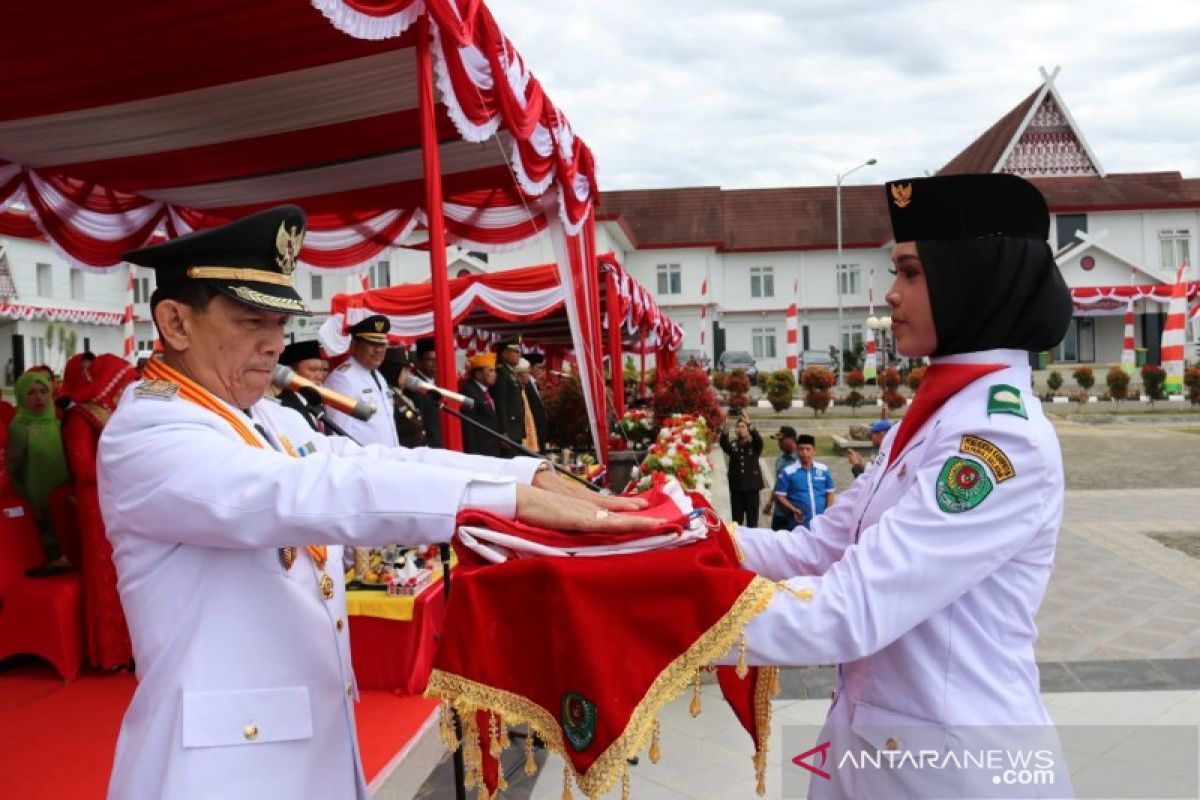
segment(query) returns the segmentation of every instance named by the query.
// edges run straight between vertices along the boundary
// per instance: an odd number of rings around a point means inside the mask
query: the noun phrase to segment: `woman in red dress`
[[[137,373],[128,363],[114,355],[104,354],[97,357],[88,370],[88,380],[80,385],[72,395],[73,403],[66,412],[63,423],[63,440],[68,464],[74,483],[79,530],[82,541],[82,574],[84,586],[88,661],[93,667],[109,670],[128,665],[132,660],[131,646],[124,614],[117,591],[111,544],[107,540],[99,505],[96,478],[97,445],[103,428],[116,406],[125,387],[137,378]]]

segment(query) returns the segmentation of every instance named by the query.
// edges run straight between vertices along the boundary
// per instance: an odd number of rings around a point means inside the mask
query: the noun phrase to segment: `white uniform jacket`
[[[359,447],[341,437],[323,437],[294,412],[266,399],[251,407],[252,421],[268,433],[262,450],[244,442],[225,419],[180,397],[142,396],[138,383],[128,389],[101,437],[98,462],[99,493],[136,660],[138,686],[122,724],[108,795],[114,800],[170,799],[337,800],[367,797],[353,719],[354,681],[351,669],[340,546],[329,546],[327,564],[336,592],[331,600],[322,599],[317,566],[303,546],[328,543],[370,546],[447,541],[465,492],[495,493],[514,480],[530,481],[538,462],[532,459],[497,460],[427,449]],[[284,568],[278,547],[299,546],[292,569]],[[302,455],[295,458],[279,451],[290,447]]]
[[[1051,722],[1042,704],[1034,655],[1035,617],[1051,572],[1064,499],[1061,454],[1056,435],[1030,390],[1027,352],[995,350],[934,359],[950,363],[1006,363],[1006,368],[974,381],[946,401],[889,467],[888,458],[901,424],[889,432],[876,459],[827,512],[791,532],[739,529],[736,533],[747,567],[788,586],[745,628],[749,664],[839,664],[838,687],[820,741],[832,741],[830,757],[851,747],[885,751],[904,747],[913,727],[934,732],[920,746],[952,747],[950,725],[1046,725]],[[831,780],[812,775],[810,797],[865,797],[998,796],[992,782],[935,789],[924,781],[963,779],[961,773],[895,770],[833,770]],[[1064,768],[1056,785],[1042,788],[1054,796],[1070,795],[1069,776]]]
[[[377,409],[368,421],[359,420],[330,407],[326,408],[327,418],[362,445],[376,444],[394,447],[400,445],[396,429],[390,392],[385,379],[377,370],[374,374],[351,356],[342,364],[330,372],[324,384],[327,388],[352,398],[360,399]]]

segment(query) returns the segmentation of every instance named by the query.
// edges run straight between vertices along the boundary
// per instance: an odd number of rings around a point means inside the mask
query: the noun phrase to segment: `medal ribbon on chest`
[[[179,397],[216,414],[229,424],[246,444],[265,450],[264,445],[245,421],[209,392],[159,359],[150,359],[143,370],[143,378],[148,381],[157,379],[172,382],[179,386]],[[316,565],[320,574],[318,585],[323,599],[330,600],[335,596],[334,582],[325,569],[328,558],[328,548],[324,545],[307,545],[306,549]],[[286,570],[290,570],[297,557],[297,547],[291,546],[278,549],[280,560]],[[282,443],[287,454],[294,458],[299,456],[285,438]]]

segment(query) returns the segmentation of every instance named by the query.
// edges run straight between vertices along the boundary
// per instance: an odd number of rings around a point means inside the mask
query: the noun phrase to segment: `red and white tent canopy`
[[[428,18],[440,101],[436,118],[448,236],[479,250],[518,245],[547,228],[548,217],[560,220],[568,236],[580,232],[597,193],[592,158],[480,0],[323,0],[284,2],[208,1],[200,4],[116,2],[20,3],[5,11],[5,79],[0,85],[0,235],[44,236],[77,267],[115,268],[122,252],[145,243],[157,229],[172,236],[221,223],[270,205],[293,201],[307,210],[311,224],[301,261],[317,269],[360,268],[425,219],[415,22]]]
[[[1172,296],[1173,284],[1165,284],[1143,285],[1143,284],[1120,286],[1092,287],[1079,287],[1071,289],[1076,314],[1085,315],[1110,315],[1124,313],[1129,301],[1148,300],[1168,305]],[[1186,284],[1186,296],[1189,303],[1193,302],[1200,294],[1200,281],[1194,281]]]
[[[458,278],[449,282],[452,313],[460,347],[480,346],[518,332],[528,344],[551,350],[572,350],[573,340],[564,305],[566,296],[556,264],[546,264]],[[331,315],[321,329],[320,339],[327,352],[342,353],[349,347],[347,328],[369,316],[381,313],[389,318],[392,338],[397,345],[432,335],[434,325],[432,285],[428,282],[383,288],[355,294],[338,294],[331,299]],[[604,269],[612,270],[621,310],[621,340],[624,350],[636,352],[664,347],[676,348],[683,337],[683,330],[660,310],[648,291],[621,267],[610,253],[599,257]],[[585,348],[606,349],[606,344],[585,336]],[[607,307],[609,281],[601,282],[601,307]]]

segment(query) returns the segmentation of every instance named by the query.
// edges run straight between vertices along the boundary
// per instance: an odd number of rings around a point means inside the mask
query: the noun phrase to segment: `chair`
[[[37,579],[25,576],[25,570],[43,564],[45,556],[36,528],[31,508],[20,498],[0,498],[0,659],[19,653],[34,654],[49,661],[66,681],[74,680],[83,664],[85,647],[82,580],[79,571]]]

